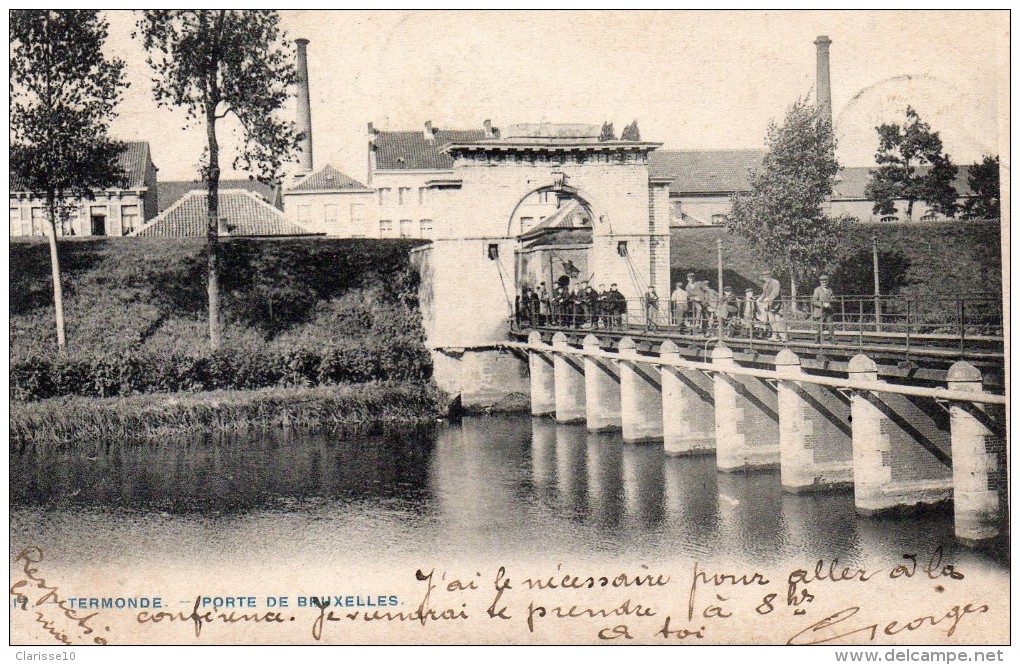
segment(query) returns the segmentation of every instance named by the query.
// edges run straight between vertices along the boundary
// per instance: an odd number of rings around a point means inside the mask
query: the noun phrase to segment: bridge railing
[[[512,325],[519,330],[539,328],[653,332],[716,337],[719,329],[719,312],[723,313],[723,337],[733,339],[761,339],[773,336],[786,336],[862,344],[880,339],[888,343],[907,346],[940,340],[947,345],[964,347],[970,343],[1002,341],[1003,332],[1003,311],[1001,298],[971,295],[958,297],[920,296],[836,296],[827,308],[820,307],[810,296],[779,299],[768,309],[759,300],[733,297],[725,300],[725,307],[720,307],[717,300],[689,301],[683,305],[661,298],[656,302],[642,298],[613,301],[589,299],[519,302]]]

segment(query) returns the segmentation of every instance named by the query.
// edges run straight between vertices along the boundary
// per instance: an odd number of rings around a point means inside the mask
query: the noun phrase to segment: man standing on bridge
[[[761,306],[766,313],[768,323],[772,329],[771,339],[777,341],[789,341],[781,313],[781,303],[780,299],[781,289],[779,281],[772,276],[771,270],[766,270],[762,272],[763,290],[759,300]]]
[[[829,277],[822,274],[819,278],[820,285],[814,290],[811,303],[812,307],[812,319],[818,322],[818,334],[817,339],[818,343],[822,343],[823,328],[827,322],[830,341],[835,341],[833,309],[832,303],[834,296],[834,292],[829,286]]]
[[[676,326],[678,330],[682,331],[687,313],[689,296],[683,285],[678,282],[671,295],[670,300],[672,319],[672,324]]]

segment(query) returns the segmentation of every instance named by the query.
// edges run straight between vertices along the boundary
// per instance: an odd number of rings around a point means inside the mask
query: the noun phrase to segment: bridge
[[[502,137],[446,145],[443,150],[453,161],[452,174],[427,183],[437,207],[433,241],[411,254],[420,274],[419,301],[437,384],[469,410],[527,407],[533,415],[598,431],[619,429],[628,443],[661,445],[668,455],[714,454],[720,473],[777,467],[783,488],[793,493],[853,487],[857,511],[868,515],[952,502],[957,538],[976,545],[999,537],[1006,522],[1006,450],[1002,305],[996,298],[839,297],[831,330],[822,330],[810,316],[810,302],[787,299],[778,329],[765,331],[755,317],[696,322],[669,311],[670,253],[668,182],[649,175],[648,156],[658,143],[600,140],[597,125],[511,127]],[[609,317],[580,301],[568,309],[520,304],[543,284],[576,285],[594,274],[602,284],[617,283],[626,305]],[[641,300],[652,285],[661,297],[659,309]]]
[[[739,472],[778,467],[783,490],[794,492],[823,491],[852,487],[858,513],[871,515],[952,501],[957,539],[976,546],[999,536],[1006,516],[1006,453],[1004,396],[985,390],[982,372],[967,360],[956,361],[947,369],[943,385],[910,377],[881,378],[878,363],[860,352],[839,368],[817,362],[807,364],[789,347],[773,352],[738,352],[717,342],[705,357],[695,357],[670,339],[587,335],[579,341],[558,330],[547,340],[540,331],[531,331],[525,341],[506,341],[503,348],[527,356],[532,416],[553,416],[557,422],[584,424],[591,431],[621,430],[624,442],[661,444],[670,455],[714,454],[720,472]]]

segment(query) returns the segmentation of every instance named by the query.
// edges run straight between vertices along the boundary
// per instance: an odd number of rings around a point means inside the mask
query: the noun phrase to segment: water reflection
[[[348,501],[397,501],[422,509],[429,503],[428,471],[434,441],[432,436],[336,438],[327,435],[311,436],[275,431],[243,435],[234,433],[217,436],[197,436],[144,444],[136,442],[81,443],[73,447],[30,446],[10,452],[11,505],[74,506],[104,506],[175,513],[200,512],[227,512],[285,506],[312,499],[342,499]]]
[[[778,471],[741,474],[717,473],[714,456],[666,457],[661,446],[624,444],[617,433],[588,433],[583,426],[561,425],[543,417],[478,417],[403,437],[364,437],[349,439],[278,432],[176,440],[144,445],[120,442],[69,447],[33,446],[11,452],[12,537],[40,514],[50,515],[59,537],[89,539],[96,529],[108,529],[111,543],[120,528],[140,537],[138,515],[158,515],[163,522],[145,527],[157,534],[171,527],[223,542],[225,525],[205,518],[228,513],[239,518],[229,523],[246,533],[274,533],[297,548],[333,549],[366,537],[409,552],[473,554],[539,552],[552,557],[597,553],[641,557],[678,555],[702,558],[722,556],[761,564],[794,559],[809,564],[821,556],[850,564],[870,557],[899,560],[906,553],[928,551],[942,543],[948,557],[980,557],[954,545],[951,513],[946,511],[901,518],[859,518],[854,511],[852,491],[796,495],[781,492]],[[107,518],[91,519],[98,510]]]

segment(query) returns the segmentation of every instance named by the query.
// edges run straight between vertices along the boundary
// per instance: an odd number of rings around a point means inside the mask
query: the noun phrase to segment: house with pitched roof
[[[119,164],[127,178],[124,188],[110,188],[96,193],[94,200],[71,201],[72,209],[68,219],[60,224],[58,235],[63,237],[114,236],[128,235],[158,214],[157,169],[153,162],[149,142],[126,142],[119,156]],[[17,181],[10,182],[10,236],[41,236],[46,234],[47,214],[43,198],[23,189]]]
[[[838,173],[832,195],[831,215],[849,215],[861,222],[873,222],[890,223],[946,221],[952,218],[931,209],[924,201],[915,201],[909,219],[907,215],[908,201],[899,199],[895,203],[896,212],[889,214],[878,214],[873,212],[875,202],[867,197],[866,190],[870,177],[870,172],[876,167],[845,167]],[[969,184],[969,165],[958,166],[957,176],[953,184],[957,192],[957,204],[961,206],[974,195]],[[929,167],[921,167],[920,172]]]
[[[279,184],[267,184],[253,178],[237,179],[221,179],[219,183],[219,190],[246,190],[252,192],[271,205],[283,211],[282,189]],[[193,191],[206,191],[206,184],[204,180],[178,180],[176,181],[161,181],[157,183],[158,201],[158,212],[161,213],[186,195]]]
[[[320,235],[311,230],[289,221],[280,209],[272,205],[258,194],[247,189],[220,189],[218,195],[219,237],[268,237]],[[203,189],[195,189],[184,194],[152,220],[130,234],[141,237],[206,237],[208,225],[208,193]]]
[[[670,201],[671,227],[723,225],[731,209],[731,198],[734,194],[750,190],[749,171],[760,169],[765,155],[763,150],[657,150],[649,156],[650,176],[670,179]],[[922,201],[915,202],[911,217],[907,217],[907,200],[896,200],[896,213],[879,214],[873,213],[874,201],[867,197],[866,189],[873,167],[843,167],[837,175],[831,198],[830,215],[848,215],[862,222],[892,223],[946,221],[951,218],[935,211]],[[973,194],[968,183],[969,166],[960,166],[954,185],[957,191],[957,203],[962,206]]]
[[[310,230],[331,236],[357,238],[380,237],[375,210],[376,191],[328,164],[322,168],[297,179],[283,194],[285,215],[292,222]]]
[[[434,127],[431,121],[426,121],[422,129],[407,131],[381,131],[368,123],[368,184],[375,192],[375,217],[378,228],[376,237],[398,237],[431,238],[436,207],[428,182],[450,177],[453,172],[453,159],[442,149],[449,144],[487,139],[498,137],[498,130],[493,129],[490,121],[486,120],[481,130],[447,130]]]
[[[671,227],[690,226],[723,225],[731,209],[731,198],[734,193],[750,191],[749,171],[760,168],[765,155],[763,150],[660,150],[653,151],[649,156],[649,177],[670,180],[669,191]]]

